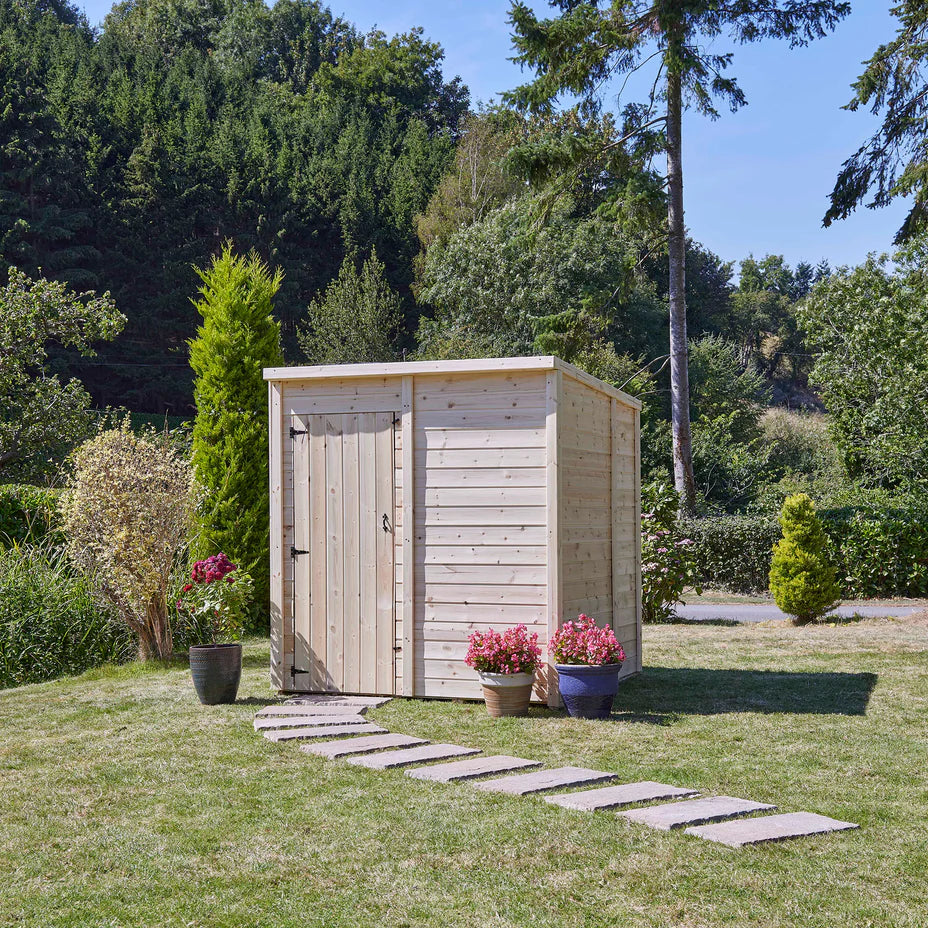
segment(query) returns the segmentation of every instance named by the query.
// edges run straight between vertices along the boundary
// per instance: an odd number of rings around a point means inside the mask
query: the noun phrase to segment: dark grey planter
[[[226,704],[235,702],[240,681],[242,665],[242,645],[236,642],[227,644],[192,646],[189,650],[189,658],[194,687],[200,702],[205,705]]]

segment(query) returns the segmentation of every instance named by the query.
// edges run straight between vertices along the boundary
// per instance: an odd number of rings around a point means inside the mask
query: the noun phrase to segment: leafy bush
[[[172,446],[168,437],[153,433],[146,437],[132,434],[127,423],[122,429],[105,431],[81,446],[74,454],[74,472],[63,506],[68,549],[76,563],[82,567],[103,597],[113,605],[120,617],[138,637],[140,659],[169,658],[172,652],[172,636],[167,597],[174,569],[189,540],[193,514],[199,494],[189,462]]]
[[[38,542],[47,537],[60,539],[59,522],[59,510],[60,492],[52,489],[27,485],[5,484],[0,486],[0,548],[17,544]]]
[[[740,594],[753,594],[767,591],[773,546],[781,534],[777,519],[766,515],[734,515],[684,520],[681,530],[694,542],[689,554],[697,567],[697,576],[701,585]]]
[[[840,595],[835,569],[828,556],[826,535],[810,498],[805,494],[796,494],[785,501],[780,516],[783,538],[774,545],[770,573],[770,590],[778,607],[793,618],[794,625],[804,625],[820,618],[836,605]]]
[[[678,498],[673,488],[665,482],[655,482],[642,486],[641,564],[642,580],[642,619],[647,622],[662,622],[671,620],[675,613],[674,607],[680,601],[684,589],[689,586],[699,587],[698,577],[691,552],[692,541],[683,535],[677,516]]]
[[[90,584],[70,566],[62,549],[46,544],[0,548],[0,688],[47,680],[66,674],[76,674],[99,664],[124,662],[132,656],[133,642],[128,629],[117,619],[115,610],[95,598]]]

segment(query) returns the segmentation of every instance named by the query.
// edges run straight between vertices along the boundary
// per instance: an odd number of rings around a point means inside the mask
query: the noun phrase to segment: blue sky
[[[854,11],[830,36],[804,49],[791,50],[782,41],[736,48],[733,69],[750,103],[734,115],[725,110],[716,122],[688,113],[684,130],[685,208],[690,234],[728,261],[748,255],[783,254],[790,263],[826,258],[834,265],[860,263],[869,251],[887,251],[906,210],[901,202],[879,211],[864,209],[825,230],[820,225],[839,166],[872,131],[878,121],[868,113],[842,111],[862,62],[895,33],[888,2],[852,0]],[[519,68],[507,59],[513,55],[506,0],[378,0],[333,0],[330,8],[365,31],[375,27],[391,34],[419,26],[445,49],[447,76],[460,75],[476,100],[487,101],[524,80]],[[100,21],[111,6],[106,0],[87,0],[84,6],[92,23]],[[712,50],[727,51],[727,44],[719,38]],[[542,11],[547,5],[535,2],[534,9]]]

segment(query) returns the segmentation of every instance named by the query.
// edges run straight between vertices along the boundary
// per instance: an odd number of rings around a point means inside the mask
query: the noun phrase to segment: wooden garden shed
[[[271,670],[273,683],[282,691],[481,698],[477,675],[463,663],[471,630],[525,623],[544,646],[553,629],[582,612],[612,625],[627,654],[623,675],[641,670],[639,402],[554,356],[500,359],[277,368],[267,369],[270,420]],[[535,697],[557,706],[556,675],[541,673]]]

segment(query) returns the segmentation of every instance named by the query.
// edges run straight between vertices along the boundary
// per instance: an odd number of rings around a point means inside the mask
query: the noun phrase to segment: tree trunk
[[[688,357],[685,293],[685,229],[683,203],[682,139],[682,83],[678,64],[670,61],[667,82],[667,170],[668,184],[670,372],[674,478],[682,512],[690,514],[695,510],[696,494],[693,470],[689,402]]]

